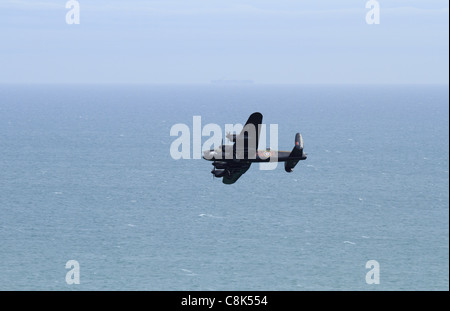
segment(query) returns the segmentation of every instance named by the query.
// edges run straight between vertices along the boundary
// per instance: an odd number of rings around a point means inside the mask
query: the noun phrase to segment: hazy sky
[[[258,83],[449,83],[449,2],[445,0],[380,0],[380,25],[366,24],[366,0],[254,0],[248,1],[226,0],[122,0],[80,0],[80,25],[66,24],[66,0],[0,0],[0,82],[51,83],[208,83],[214,79],[251,79]]]

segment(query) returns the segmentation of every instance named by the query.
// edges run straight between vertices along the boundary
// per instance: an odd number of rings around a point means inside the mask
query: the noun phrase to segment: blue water
[[[272,86],[268,85],[226,86],[215,85],[179,86],[115,85],[111,86],[1,85],[0,94],[0,290],[378,290],[449,290],[449,86]],[[243,123],[255,110],[263,113],[265,124],[278,124],[280,149],[291,150],[296,132],[302,132],[308,159],[299,163],[294,172],[288,175],[280,165],[276,170],[262,171],[255,164],[235,185],[225,185],[210,175],[211,164],[203,160],[172,160],[169,150],[174,137],[169,136],[171,126],[182,122],[192,127],[192,116],[201,116],[203,124]],[[65,263],[76,259],[80,266],[80,284],[67,285]],[[369,259],[379,263],[380,284],[366,284],[368,270],[365,266]]]

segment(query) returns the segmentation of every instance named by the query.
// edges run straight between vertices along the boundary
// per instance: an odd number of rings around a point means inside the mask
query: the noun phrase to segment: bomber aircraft
[[[303,152],[303,140],[301,134],[297,133],[295,137],[295,145],[292,151],[277,151],[268,149],[264,150],[257,150],[263,115],[258,112],[251,114],[239,135],[228,133],[226,136],[234,145],[224,145],[222,140],[221,146],[203,152],[203,158],[212,162],[213,168],[211,172],[215,178],[222,178],[223,184],[233,184],[249,169],[252,163],[257,162],[285,162],[285,172],[292,172],[294,168],[300,160],[306,160],[308,155]]]

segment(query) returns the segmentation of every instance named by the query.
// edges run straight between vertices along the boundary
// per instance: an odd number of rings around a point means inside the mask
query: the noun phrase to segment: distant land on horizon
[[[252,80],[248,79],[238,80],[240,79],[218,79],[216,80],[211,80],[211,83],[214,84],[234,84],[232,85],[239,84],[252,84],[256,83]]]

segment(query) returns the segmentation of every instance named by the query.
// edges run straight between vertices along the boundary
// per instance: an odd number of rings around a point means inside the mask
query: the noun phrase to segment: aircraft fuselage
[[[251,163],[258,162],[283,162],[296,159],[300,160],[304,160],[308,157],[304,154],[300,157],[290,157],[291,151],[287,151],[265,150],[259,150],[252,156],[244,152],[240,154],[231,152],[221,152],[213,149],[204,151],[203,156],[204,159],[210,161],[236,162],[247,162]]]

